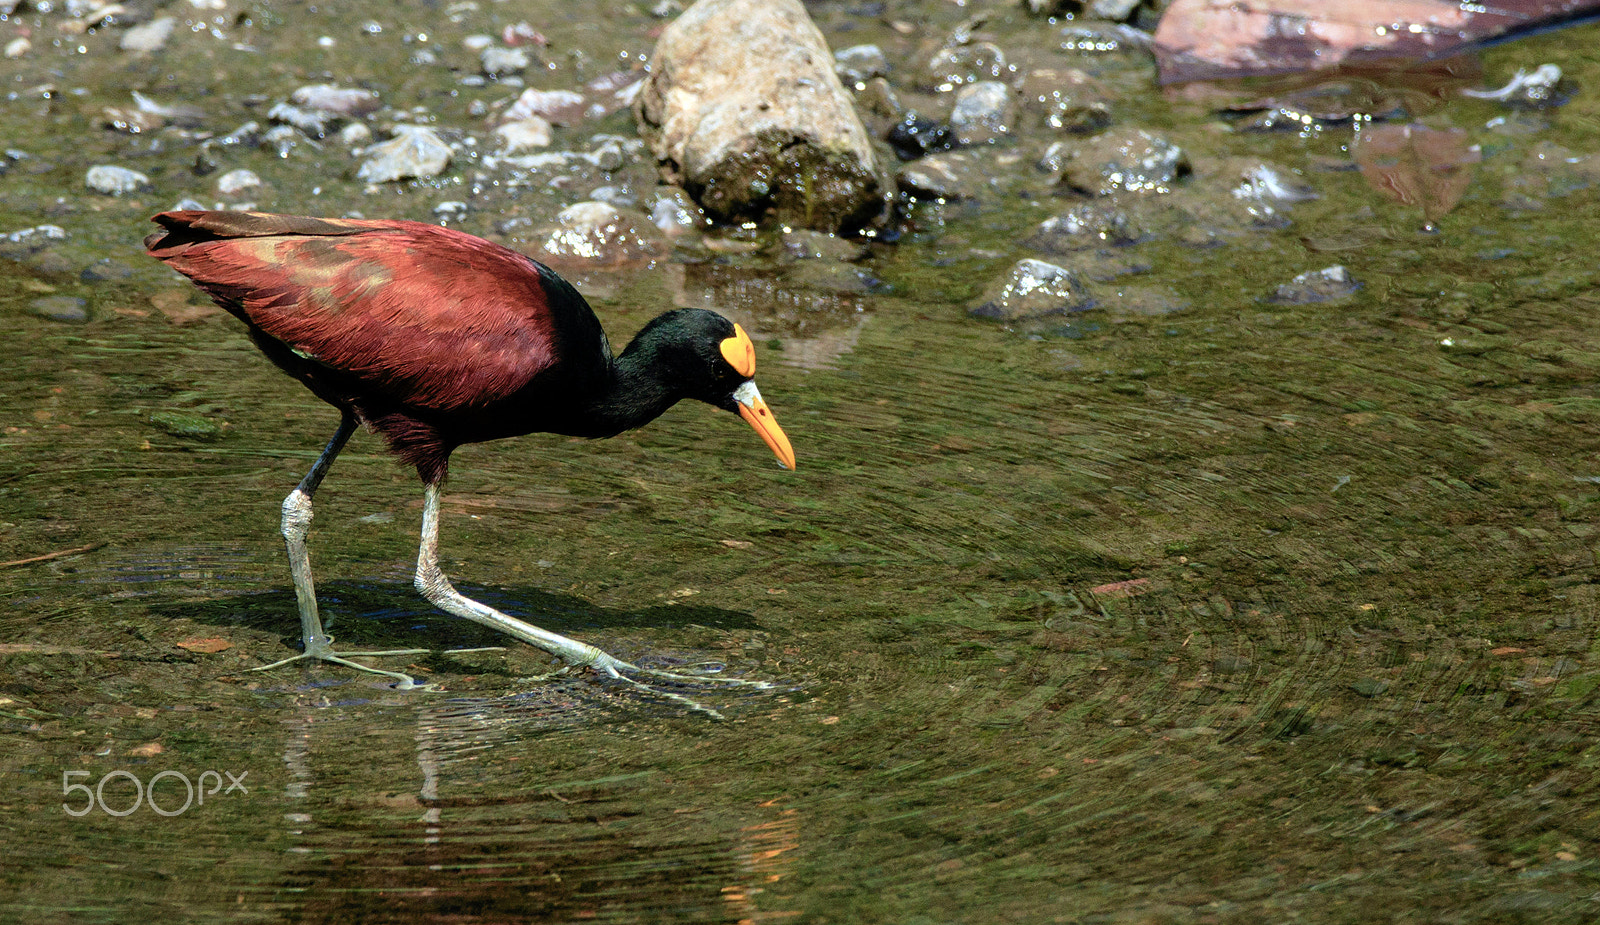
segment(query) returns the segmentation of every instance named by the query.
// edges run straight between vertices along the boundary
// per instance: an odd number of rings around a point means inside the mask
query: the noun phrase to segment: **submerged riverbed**
[[[994,5],[986,26],[1015,60],[1085,68],[1114,89],[1118,122],[1163,132],[1195,157],[1196,184],[1228,157],[1281,164],[1318,194],[1264,223],[1207,215],[1123,245],[1051,254],[1023,242],[1072,203],[1039,180],[1035,133],[979,149],[993,181],[970,199],[911,205],[902,235],[853,262],[783,260],[763,232],[733,233],[621,271],[577,274],[615,344],[674,303],[722,307],[756,333],[763,392],[796,445],[798,471],[784,473],[738,420],[686,403],[645,429],[600,444],[538,435],[460,450],[444,502],[443,563],[466,594],[652,666],[716,663],[772,692],[694,691],[725,723],[587,676],[534,682],[548,661],[528,648],[395,659],[438,689],[406,693],[332,667],[247,670],[293,653],[300,630],[278,530],[279,504],[335,429],[337,415],[261,359],[237,325],[140,253],[148,216],[188,196],[215,205],[217,173],[244,166],[264,180],[247,194],[263,210],[437,220],[509,243],[604,184],[646,203],[655,169],[643,159],[549,176],[486,165],[482,117],[522,88],[482,79],[462,39],[529,21],[549,40],[526,86],[577,87],[646,58],[660,20],[633,6],[397,4],[387,19],[358,4],[221,6],[196,19],[147,56],[119,52],[117,29],[61,39],[60,16],[25,11],[33,51],[0,63],[6,89],[0,233],[54,224],[68,237],[0,259],[0,721],[0,918],[34,922],[392,921],[1221,922],[1593,922],[1600,914],[1600,301],[1592,242],[1600,238],[1600,57],[1593,25],[1509,43],[1482,54],[1482,87],[1551,61],[1578,87],[1565,107],[1533,111],[1452,95],[1407,97],[1432,126],[1460,128],[1482,153],[1458,206],[1436,218],[1381,194],[1356,169],[1346,122],[1259,133],[1154,85],[1147,59],[1085,57],[1012,4]],[[371,435],[357,434],[319,493],[311,549],[331,633],[361,648],[494,646],[494,635],[436,613],[410,588],[422,492]],[[353,178],[361,159],[333,142],[213,151],[216,172],[194,172],[201,130],[224,136],[303,84],[363,85],[461,145],[455,166],[433,179],[371,187]],[[884,11],[809,5],[833,48],[878,41],[896,62],[921,60],[973,11],[925,3]],[[1095,294],[1086,310],[1007,323],[971,316],[987,290],[1028,256],[1083,272]],[[132,88],[203,111],[203,127],[128,134],[100,125]],[[1360,287],[1333,302],[1272,298],[1294,276],[1339,264]],[[557,148],[586,152],[633,132],[625,108],[558,134]],[[84,171],[104,162],[143,171],[151,185],[116,197],[86,191]]]

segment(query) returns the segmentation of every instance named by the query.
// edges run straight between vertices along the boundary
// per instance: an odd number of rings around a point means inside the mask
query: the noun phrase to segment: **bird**
[[[461,231],[416,221],[313,217],[241,211],[180,210],[154,215],[158,229],[143,240],[147,254],[180,273],[245,325],[251,339],[270,361],[340,412],[340,423],[322,453],[281,505],[281,525],[302,625],[302,652],[259,669],[265,670],[305,658],[391,677],[402,690],[420,686],[408,675],[357,662],[354,658],[421,653],[428,649],[340,652],[320,621],[306,538],[312,519],[312,497],[358,425],[375,432],[422,481],[424,500],[415,586],[428,601],[447,613],[481,624],[540,648],[570,666],[637,684],[636,675],[684,676],[637,666],[590,645],[527,623],[459,593],[439,567],[440,494],[452,451],[465,444],[535,433],[603,439],[645,425],[686,397],[738,414],[756,430],[786,470],[795,469],[794,449],[755,384],[755,345],[741,326],[710,310],[681,309],[664,312],[645,325],[619,355],[614,354],[598,318],[577,290],[550,268],[523,254]]]

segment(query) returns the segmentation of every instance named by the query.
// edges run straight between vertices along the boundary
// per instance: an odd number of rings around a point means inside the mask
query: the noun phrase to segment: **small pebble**
[[[1303,305],[1335,301],[1352,295],[1361,288],[1361,284],[1352,277],[1343,265],[1334,265],[1323,269],[1300,274],[1288,283],[1279,285],[1267,301],[1276,304]]]
[[[493,131],[499,143],[499,154],[511,155],[549,146],[552,141],[552,127],[548,121],[538,116],[530,116],[526,118],[502,124]]]
[[[835,70],[841,80],[848,85],[862,84],[875,77],[886,77],[889,73],[889,61],[879,46],[867,44],[848,47],[835,52]]]
[[[555,125],[570,126],[582,120],[586,109],[584,97],[576,92],[565,90],[548,91],[536,89],[528,89],[523,92],[512,106],[506,110],[502,121],[510,122],[524,119],[530,116],[538,116]]]
[[[216,183],[219,194],[226,196],[233,196],[247,189],[261,186],[263,181],[255,172],[247,169],[236,169],[221,176]]]
[[[492,46],[483,50],[481,58],[483,72],[492,77],[499,77],[523,72],[531,65],[532,59],[528,52],[521,48],[510,48],[498,46]]]
[[[85,179],[86,184],[91,190],[108,195],[119,195],[148,187],[150,183],[149,177],[136,171],[114,165],[96,165],[87,171]]]
[[[370,142],[372,138],[372,130],[363,123],[352,123],[347,125],[339,132],[337,139],[340,143],[348,147],[356,147],[364,145]]]
[[[366,89],[340,87],[328,84],[306,85],[295,90],[291,96],[291,102],[299,107],[351,117],[363,117],[381,108],[381,102],[377,93]]]
[[[389,140],[370,146],[365,152],[368,158],[358,170],[357,178],[370,183],[380,183],[416,177],[431,177],[443,172],[450,163],[451,153],[449,145],[432,130],[427,127],[401,124],[394,127],[394,136]]]
[[[31,41],[25,37],[19,37],[6,44],[4,51],[4,56],[8,59],[15,59],[20,58],[27,54],[32,48]]]
[[[163,16],[133,27],[127,30],[120,39],[119,46],[122,50],[138,53],[148,53],[157,51],[163,48],[176,28],[177,18],[169,16]]]

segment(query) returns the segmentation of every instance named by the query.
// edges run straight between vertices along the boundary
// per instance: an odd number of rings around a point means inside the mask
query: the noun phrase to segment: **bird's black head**
[[[700,309],[679,309],[662,314],[646,325],[629,345],[623,356],[640,353],[637,359],[648,364],[660,379],[680,397],[697,399],[733,412],[738,408],[732,394],[754,374],[753,346],[742,370],[734,367],[725,354],[723,344],[729,342],[736,345],[750,342],[738,326],[716,312]]]
[[[661,314],[642,329],[619,358],[619,365],[648,370],[650,377],[671,392],[673,398],[693,398],[740,415],[755,428],[787,468],[794,468],[793,449],[754,385],[755,349],[745,330],[716,312],[700,309],[680,309]]]

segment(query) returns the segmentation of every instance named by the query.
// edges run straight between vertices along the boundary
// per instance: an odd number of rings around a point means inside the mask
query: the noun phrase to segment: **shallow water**
[[[0,176],[0,231],[51,221],[72,226],[61,254],[84,265],[108,256],[133,268],[127,280],[83,283],[71,272],[0,262],[0,561],[92,549],[0,570],[0,919],[19,921],[1591,922],[1600,917],[1600,298],[1594,189],[1580,169],[1540,175],[1526,158],[1540,142],[1600,151],[1593,92],[1540,116],[1454,99],[1430,117],[1467,129],[1486,149],[1475,181],[1435,234],[1421,233],[1422,212],[1376,194],[1349,165],[1349,128],[1267,136],[1224,132],[1204,108],[1156,99],[1129,106],[1207,156],[1253,153],[1304,171],[1323,196],[1291,210],[1292,225],[1248,232],[1213,247],[1164,238],[1115,252],[1148,271],[1101,284],[1102,308],[1026,331],[969,319],[977,292],[1028,251],[1015,243],[1061,202],[918,212],[918,225],[900,244],[875,246],[868,291],[779,311],[734,292],[729,310],[751,321],[761,350],[760,384],[795,444],[799,469],[783,472],[740,422],[697,405],[604,444],[533,436],[462,449],[445,498],[444,565],[467,594],[651,666],[718,665],[772,691],[689,691],[727,720],[592,677],[528,681],[551,666],[525,647],[386,660],[436,683],[436,691],[397,692],[339,669],[246,670],[292,653],[299,635],[278,533],[278,503],[319,451],[337,416],[259,358],[230,317],[170,324],[149,297],[177,287],[137,255],[146,216],[180,190],[182,156],[154,193],[118,200],[78,192],[83,166],[140,145],[86,128],[113,79],[170,66],[177,85],[209,81],[210,57],[172,52],[158,65],[99,59],[59,66],[96,87],[82,103],[9,101],[5,113],[86,132],[85,152],[44,151],[53,167]],[[318,495],[312,553],[329,628],[344,644],[442,649],[495,645],[494,635],[435,613],[410,587],[421,491],[375,440],[358,434]],[[322,31],[359,41],[360,13],[286,10],[248,39],[277,56],[229,97],[282,93],[339,63],[400,98],[447,100],[450,89],[380,56],[302,61],[284,50]],[[1593,26],[1514,42],[1486,54],[1486,84],[1519,67],[1559,61],[1581,88],[1600,87]],[[614,342],[685,293],[676,265],[591,284]],[[439,198],[428,185],[315,197],[281,176],[262,207],[424,218]],[[1264,300],[1290,276],[1342,263],[1364,286],[1350,301],[1298,306]],[[571,13],[541,21],[554,41],[614,53],[600,32]],[[825,6],[830,42],[891,41],[889,29]],[[216,791],[174,815],[122,810],[162,772],[152,791],[169,814],[207,770]],[[27,311],[45,293],[88,299],[91,321],[61,324]],[[636,55],[653,20],[631,12],[610,23]],[[471,32],[407,7],[408,29]]]

